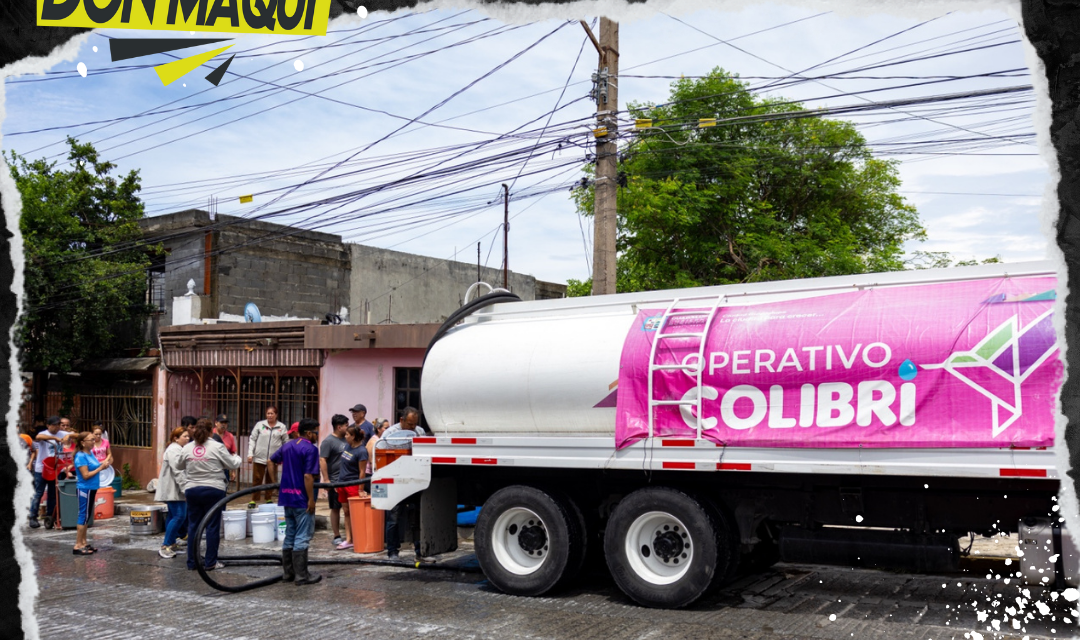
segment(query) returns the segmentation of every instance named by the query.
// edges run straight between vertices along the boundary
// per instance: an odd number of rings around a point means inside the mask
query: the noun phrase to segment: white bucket
[[[246,536],[246,522],[247,516],[245,510],[227,510],[222,514],[222,518],[224,533],[224,539],[228,541],[243,540]]]
[[[276,504],[272,503],[267,503],[265,504],[258,505],[257,510],[260,512],[268,512],[272,513],[276,512],[277,508],[278,508]]]
[[[252,522],[252,535],[253,543],[258,544],[266,544],[275,541],[276,518],[274,513],[254,513],[251,518]]]
[[[282,542],[285,538],[286,530],[285,511],[285,507],[277,507],[275,511],[277,527],[277,539]]]

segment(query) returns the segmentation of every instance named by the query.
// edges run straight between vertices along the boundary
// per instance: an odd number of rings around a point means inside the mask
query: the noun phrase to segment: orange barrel
[[[110,487],[97,489],[94,510],[94,519],[108,519],[114,517],[114,490]]]
[[[370,496],[349,498],[350,522],[355,553],[373,553],[382,551],[384,547],[384,511],[372,508]]]

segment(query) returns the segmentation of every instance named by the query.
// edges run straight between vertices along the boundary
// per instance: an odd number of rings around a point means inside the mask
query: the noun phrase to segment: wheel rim
[[[549,536],[546,526],[541,518],[531,510],[519,507],[506,510],[497,517],[493,530],[492,547],[496,558],[505,570],[517,575],[529,575],[541,567],[548,556],[549,544]]]
[[[650,583],[660,585],[671,584],[682,578],[687,572],[693,560],[694,546],[693,540],[683,523],[677,518],[666,512],[651,511],[641,515],[629,527],[625,540],[625,550],[630,566],[638,576]]]

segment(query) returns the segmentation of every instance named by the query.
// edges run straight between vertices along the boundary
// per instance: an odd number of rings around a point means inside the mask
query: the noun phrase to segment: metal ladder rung
[[[696,370],[698,365],[674,364],[670,364],[668,365],[652,365],[649,371],[670,370]]]
[[[696,333],[683,333],[661,334],[656,336],[656,339],[677,338],[704,338],[705,334],[702,332],[698,332]]]
[[[674,312],[666,315],[668,317],[673,317],[696,316],[707,316],[711,314],[711,309],[706,311],[692,311]]]
[[[696,406],[697,402],[696,400],[654,400],[649,403],[655,406],[663,406],[686,405],[692,405]]]

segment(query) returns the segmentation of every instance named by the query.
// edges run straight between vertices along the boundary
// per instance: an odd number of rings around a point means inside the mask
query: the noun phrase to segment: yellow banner
[[[331,0],[37,0],[37,25],[52,26],[169,31],[187,31],[303,35],[326,35]]]

